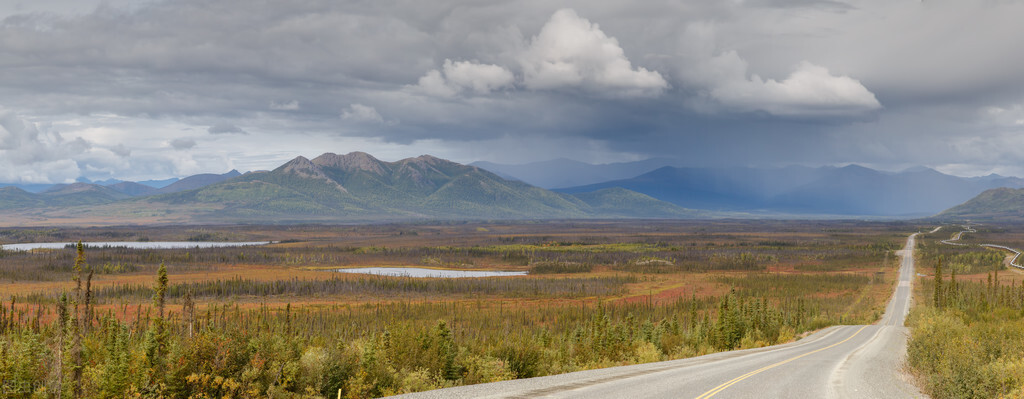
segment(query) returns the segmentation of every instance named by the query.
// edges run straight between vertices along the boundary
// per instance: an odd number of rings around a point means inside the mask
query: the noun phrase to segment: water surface
[[[527,271],[482,271],[420,268],[412,267],[366,267],[362,268],[349,268],[337,269],[336,272],[346,273],[369,274],[387,276],[393,276],[423,278],[433,277],[438,278],[469,278],[488,277],[511,276],[520,276],[527,275]]]

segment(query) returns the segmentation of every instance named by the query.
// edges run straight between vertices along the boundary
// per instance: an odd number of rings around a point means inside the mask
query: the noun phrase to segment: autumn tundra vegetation
[[[0,243],[82,241],[87,244],[52,250],[0,251],[0,396],[16,398],[141,397],[197,398],[246,397],[299,398],[371,397],[619,365],[683,358],[719,351],[782,343],[829,325],[872,323],[879,318],[893,289],[899,261],[894,253],[917,226],[899,223],[743,221],[576,221],[572,222],[435,223],[347,226],[244,226],[17,229],[0,230]],[[528,271],[526,276],[449,279],[337,273],[338,267],[405,266],[453,269]],[[88,246],[93,241],[275,241],[269,245],[231,248],[133,249]],[[974,303],[980,292],[962,278],[957,289],[943,296],[945,308],[917,312],[921,326],[955,322],[965,330],[970,324],[944,312]],[[985,312],[1002,312],[1004,302],[1016,299],[1005,285],[988,297]],[[963,254],[959,262],[981,271],[992,266]]]
[[[947,245],[939,241],[949,239],[958,229],[952,228],[921,236],[918,241],[918,272],[926,275],[918,286],[916,305],[907,321],[912,331],[908,347],[908,360],[924,391],[934,398],[975,398],[1024,397],[1024,276],[1018,269],[1005,267],[1010,253],[977,245],[986,243],[1024,249],[1024,231],[1017,226],[975,225],[976,232],[964,234],[960,241],[963,245]]]

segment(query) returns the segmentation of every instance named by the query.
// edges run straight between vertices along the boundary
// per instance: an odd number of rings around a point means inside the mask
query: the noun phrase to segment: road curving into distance
[[[908,237],[904,250],[898,251],[901,261],[898,281],[894,293],[881,320],[876,325],[836,326],[824,329],[796,342],[763,348],[724,352],[686,359],[583,371],[558,375],[442,389],[398,396],[402,398],[735,398],[907,398],[924,397],[903,372],[908,330],[903,325],[910,306],[914,266],[915,234]]]

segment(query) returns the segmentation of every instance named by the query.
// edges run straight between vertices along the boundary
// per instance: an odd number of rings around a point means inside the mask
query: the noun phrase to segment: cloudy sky
[[[854,163],[891,170],[923,164],[958,176],[997,173],[1024,176],[1024,2],[1012,0],[864,0],[530,1],[254,0],[9,0],[0,2],[0,182],[64,182],[80,177],[140,180],[202,173],[272,168],[295,156],[366,151],[388,161],[427,153],[461,162],[484,161],[519,163],[563,157],[598,163],[676,156],[691,165],[838,165]]]

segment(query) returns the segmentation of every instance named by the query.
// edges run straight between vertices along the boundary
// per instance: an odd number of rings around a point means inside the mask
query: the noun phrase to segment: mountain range
[[[518,181],[509,180],[477,167],[464,165],[426,155],[385,163],[361,151],[343,155],[327,153],[312,159],[298,157],[273,170],[240,174],[236,170],[224,175],[203,175],[186,178],[160,189],[149,192],[135,184],[118,183],[109,187],[83,183],[64,185],[36,194],[12,187],[0,188],[0,210],[31,209],[34,216],[41,218],[138,218],[171,222],[257,222],[368,221],[423,219],[547,219],[639,217],[650,218],[688,218],[708,216],[701,212],[689,210],[623,188],[608,188],[576,195],[553,192]]]
[[[108,179],[100,181],[92,181],[83,177],[76,180],[76,183],[83,183],[111,187],[127,187],[122,190],[133,191],[144,191],[148,192],[148,189],[142,188],[138,188],[136,185],[156,189],[160,189],[181,180],[177,178],[173,178],[157,180],[150,180],[134,182],[115,179]],[[0,183],[0,188],[7,187],[16,187],[31,193],[41,193],[66,184],[32,183]],[[114,188],[119,191],[123,189]]]
[[[356,222],[427,219],[558,219],[591,218],[834,217],[886,216],[891,217],[929,216],[954,206],[942,216],[1023,215],[1024,192],[1011,189],[1024,187],[1023,179],[996,175],[963,178],[920,167],[897,172],[883,172],[855,165],[842,167],[728,168],[688,168],[665,166],[632,177],[552,190],[534,186],[517,176],[506,175],[517,170],[535,173],[538,165],[547,167],[552,178],[546,183],[593,180],[601,173],[613,175],[654,167],[667,161],[590,165],[561,160],[534,164],[522,169],[503,169],[506,177],[477,166],[464,165],[426,155],[387,163],[360,151],[342,155],[327,153],[312,159],[298,157],[271,171],[198,175],[165,181],[164,187],[118,180],[51,185],[41,192],[30,192],[14,186],[0,187],[0,217],[39,224],[51,221],[87,220],[98,221],[117,220],[125,223]],[[984,191],[978,198],[957,206]],[[1001,186],[1009,189],[987,191]],[[476,163],[489,167],[497,164]]]
[[[200,188],[242,175],[237,171],[233,170],[224,174],[203,174],[191,176],[183,179],[176,179],[171,183],[161,188],[156,188],[145,184],[118,180],[101,182],[105,184],[79,182],[68,184],[53,184],[39,192],[31,192],[13,185],[0,188],[0,210],[12,209],[48,207],[59,207],[106,204],[135,197],[174,193],[187,190]]]
[[[654,158],[640,161],[602,164],[591,164],[563,158],[551,160],[515,165],[501,164],[484,161],[479,161],[469,164],[492,172],[507,179],[519,180],[529,184],[548,189],[552,189],[579,186],[604,182],[614,180],[630,178],[667,166],[678,166],[679,161],[668,158]]]
[[[688,168],[664,167],[635,177],[555,190],[564,193],[577,193],[617,187],[634,191],[687,208],[720,211],[822,215],[918,216],[932,215],[966,201],[988,189],[1000,187],[1024,188],[1024,179],[995,175],[967,178],[947,175],[931,169],[920,167],[897,172],[883,172],[856,165],[842,167],[824,167],[814,168],[795,166],[780,168]]]

